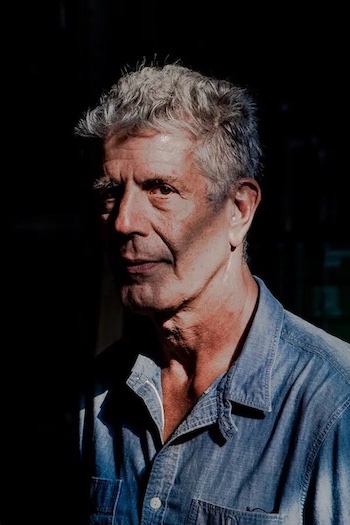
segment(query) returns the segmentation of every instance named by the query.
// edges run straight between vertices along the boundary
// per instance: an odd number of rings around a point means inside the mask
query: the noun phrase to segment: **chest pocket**
[[[241,511],[222,507],[200,500],[193,500],[191,506],[189,516],[187,523],[187,525],[283,525],[284,521],[280,515],[275,513],[271,514],[260,511]]]
[[[90,510],[90,525],[112,525],[121,491],[122,480],[113,480],[98,478],[92,478],[90,488],[91,504],[92,508]]]

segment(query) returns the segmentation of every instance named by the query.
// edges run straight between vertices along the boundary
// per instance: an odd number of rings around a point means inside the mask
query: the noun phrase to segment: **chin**
[[[121,290],[121,298],[123,306],[128,310],[140,314],[150,314],[155,311],[162,307],[159,303],[159,298],[158,300],[151,297],[147,297],[147,294],[141,293],[127,287]]]
[[[151,294],[141,293],[129,288],[121,291],[121,300],[124,307],[130,311],[137,314],[153,316],[162,313],[166,314],[167,313],[175,312],[179,306],[172,301],[166,299],[159,294]]]

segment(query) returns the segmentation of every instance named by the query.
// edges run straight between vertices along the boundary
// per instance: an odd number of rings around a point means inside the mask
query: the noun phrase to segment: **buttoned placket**
[[[160,443],[163,443],[154,458],[148,481],[143,504],[141,525],[162,525],[166,519],[167,503],[177,472],[178,463],[181,458],[182,447],[187,445],[183,439],[185,435],[218,422],[220,431],[226,440],[237,430],[232,417],[232,405],[229,399],[224,399],[225,390],[223,386],[217,389],[220,377],[212,384],[202,396],[186,419],[180,424],[168,441],[164,444],[162,440],[163,420],[164,416],[161,398],[160,373],[154,362],[142,356],[136,364],[127,382],[132,389],[144,402],[158,430]]]

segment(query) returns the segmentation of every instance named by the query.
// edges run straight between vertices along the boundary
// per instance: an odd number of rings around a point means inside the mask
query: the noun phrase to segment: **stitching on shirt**
[[[319,434],[316,438],[312,447],[310,451],[309,458],[306,462],[304,480],[302,481],[301,502],[301,512],[304,507],[306,499],[307,491],[310,481],[313,469],[313,466],[317,455],[323,443],[330,432],[330,431],[335,424],[337,422],[350,406],[350,397],[339,407],[335,410],[322,431]]]

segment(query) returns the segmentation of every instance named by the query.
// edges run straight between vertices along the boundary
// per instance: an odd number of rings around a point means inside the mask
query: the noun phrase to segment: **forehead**
[[[127,136],[119,134],[114,135],[108,138],[104,142],[104,162],[107,173],[117,167],[123,169],[131,164],[150,172],[161,172],[167,174],[173,174],[188,168],[192,162],[192,156],[194,145],[187,134],[179,129],[171,132],[150,133],[134,136]]]

